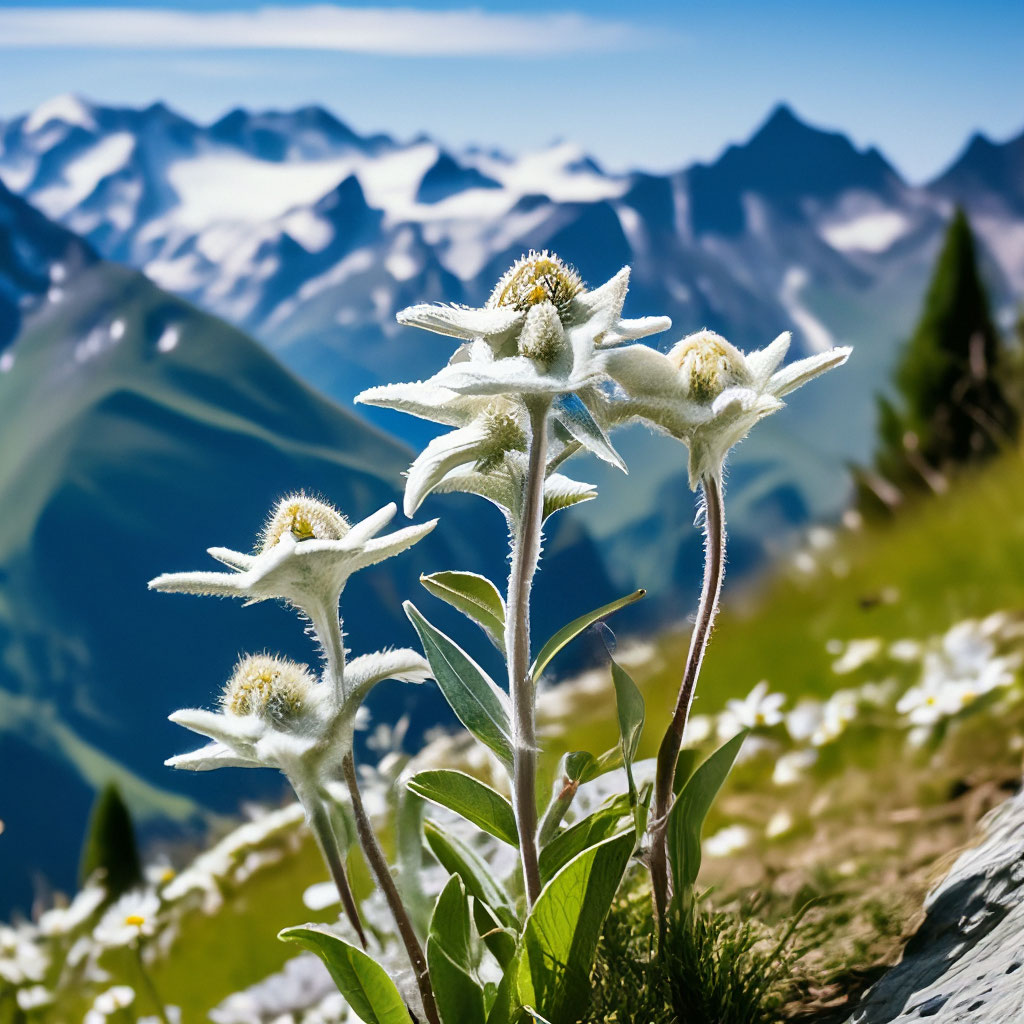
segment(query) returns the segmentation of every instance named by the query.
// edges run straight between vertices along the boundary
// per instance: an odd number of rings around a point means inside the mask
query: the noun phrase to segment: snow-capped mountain
[[[0,180],[91,243],[103,256],[140,268],[158,284],[250,332],[318,388],[345,402],[369,383],[428,375],[448,356],[444,342],[397,327],[393,313],[416,300],[482,302],[499,274],[526,249],[549,247],[576,263],[586,280],[598,284],[627,263],[634,267],[627,314],[668,313],[676,326],[666,342],[703,325],[721,330],[744,348],[764,344],[781,330],[794,329],[798,350],[819,350],[841,340],[857,347],[849,367],[817,390],[821,398],[798,396],[782,430],[739,450],[756,495],[776,486],[795,486],[806,512],[833,511],[843,499],[844,471],[823,469],[867,456],[874,433],[873,394],[884,384],[899,341],[910,328],[944,223],[958,201],[972,213],[993,294],[1007,311],[1024,289],[1024,199],[1021,190],[1024,136],[1002,145],[977,138],[943,175],[926,187],[909,186],[876,149],[858,149],[844,135],[811,127],[780,105],[746,143],[730,146],[717,160],[666,174],[609,174],[571,142],[516,156],[477,148],[456,152],[425,136],[408,141],[358,134],[318,107],[266,114],[235,110],[210,126],[197,125],[160,104],[141,110],[105,108],[64,96],[0,127]],[[680,473],[677,452],[627,438],[633,499],[640,489],[652,501]],[[595,532],[635,531],[636,521],[605,509],[579,511]],[[420,426],[402,417],[371,411],[374,422],[413,438]],[[620,482],[596,466],[599,482],[615,497]],[[809,443],[800,426],[812,413],[821,418]]]

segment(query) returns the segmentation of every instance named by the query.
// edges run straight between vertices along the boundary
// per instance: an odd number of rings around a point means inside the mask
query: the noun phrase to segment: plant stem
[[[165,1006],[145,965],[142,953],[142,942],[140,937],[133,943],[139,971],[143,984],[150,999],[153,1004],[161,1024],[170,1024]]]
[[[367,949],[367,940],[356,904],[348,881],[343,858],[329,812],[323,800],[315,796],[310,796],[306,805],[308,823],[316,838],[335,884],[346,916],[357,934],[363,948]]]
[[[507,593],[505,642],[508,668],[509,692],[512,706],[514,806],[519,835],[527,906],[531,908],[541,891],[537,844],[537,819],[536,796],[537,755],[535,725],[535,686],[530,674],[530,595],[533,577],[539,561],[543,518],[543,496],[546,471],[548,402],[537,400],[529,406],[531,424],[527,470],[521,508],[511,540],[511,569]]]
[[[360,842],[368,862],[384,894],[410,961],[422,1000],[424,1012],[430,1024],[440,1024],[425,956],[411,920],[405,908],[391,873],[389,865],[377,839],[373,826],[361,799],[353,756],[351,752],[344,756],[342,765],[352,802],[353,813]]]
[[[324,674],[327,681],[334,687],[336,699],[340,705],[347,694],[344,681],[345,661],[345,649],[337,607],[337,596],[333,606],[317,603],[303,608],[312,625],[313,631],[321,646],[326,665]]]
[[[655,909],[663,935],[669,896],[669,882],[667,848],[667,824],[674,793],[674,781],[678,758],[702,662],[717,611],[725,564],[725,528],[721,476],[717,473],[703,478],[701,482],[705,504],[705,564],[702,590],[678,697],[671,721],[660,746],[657,758],[654,811],[650,828],[651,845],[650,862]]]

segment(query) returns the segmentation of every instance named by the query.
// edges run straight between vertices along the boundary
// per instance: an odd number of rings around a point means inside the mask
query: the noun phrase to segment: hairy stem
[[[353,754],[347,753],[341,763],[352,801],[353,813],[360,842],[371,869],[384,894],[404,945],[416,979],[428,1024],[440,1024],[425,955],[391,873],[389,865],[377,839],[372,823],[365,809],[360,795]]]
[[[338,597],[332,605],[316,603],[302,609],[309,618],[315,637],[319,641],[325,663],[325,679],[334,689],[338,705],[344,700],[346,693],[344,678],[345,664],[345,650],[340,620],[338,614]]]
[[[705,561],[703,585],[685,667],[673,715],[658,752],[656,770],[654,809],[650,830],[650,863],[655,909],[663,933],[669,898],[667,843],[667,825],[673,797],[676,767],[702,662],[717,611],[725,563],[725,529],[721,476],[717,474],[706,476],[701,482],[705,504]]]
[[[538,858],[536,792],[537,758],[535,723],[535,686],[530,674],[530,591],[539,560],[543,519],[543,497],[546,466],[548,401],[537,401],[530,408],[531,427],[528,455],[528,467],[520,513],[515,523],[511,544],[511,569],[507,593],[505,641],[513,722],[513,776],[514,806],[519,836],[527,904],[530,908],[540,894],[541,884]]]
[[[308,823],[316,838],[335,884],[346,916],[357,934],[363,948],[367,949],[367,940],[356,904],[348,881],[343,858],[329,811],[323,800],[313,796],[306,805]]]

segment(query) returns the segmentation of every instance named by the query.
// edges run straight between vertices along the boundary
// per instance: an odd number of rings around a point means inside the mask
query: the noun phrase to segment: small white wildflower
[[[780,837],[791,831],[794,825],[794,820],[791,813],[786,810],[781,810],[774,813],[766,825],[765,832],[766,837],[770,839]]]
[[[818,750],[811,748],[806,748],[787,752],[778,758],[773,769],[772,780],[775,785],[782,786],[792,785],[804,778],[808,770],[813,767],[818,758]]]
[[[713,858],[719,858],[726,857],[748,846],[752,840],[753,834],[751,830],[745,826],[737,824],[725,827],[703,841],[703,849],[706,856]]]
[[[860,699],[855,691],[841,690],[834,693],[821,708],[821,720],[810,738],[812,745],[819,747],[836,740],[857,717]]]
[[[878,637],[874,638],[855,639],[848,642],[842,655],[832,665],[832,671],[839,675],[852,673],[878,658],[883,649],[883,641]]]
[[[50,962],[49,956],[37,942],[34,929],[26,925],[15,927],[0,925],[0,978],[15,986],[42,981]]]
[[[731,699],[726,702],[726,709],[720,716],[718,722],[718,733],[721,738],[728,739],[744,728],[750,729],[775,726],[783,721],[782,707],[786,699],[785,694],[769,692],[769,683],[763,680],[752,689],[746,698],[741,700]]]
[[[23,1012],[28,1013],[42,1008],[53,1002],[54,994],[43,985],[35,985],[30,987],[19,989],[17,993],[17,1005]]]
[[[91,918],[106,900],[107,896],[105,889],[97,885],[86,885],[67,906],[51,908],[40,915],[38,926],[41,934],[50,937],[65,936],[75,931]]]
[[[134,1003],[136,992],[127,985],[116,985],[97,995],[92,1006],[93,1010],[104,1019],[121,1009],[126,1009]]]
[[[910,663],[918,661],[922,657],[924,649],[920,642],[909,638],[904,638],[891,642],[888,649],[888,656],[897,662]]]
[[[746,355],[714,332],[702,331],[681,340],[666,356],[641,344],[611,351],[604,355],[604,369],[625,393],[626,399],[609,403],[608,416],[614,421],[642,419],[685,442],[689,449],[690,484],[694,490],[704,477],[718,477],[728,451],[743,438],[759,420],[783,407],[782,397],[819,375],[847,360],[850,348],[838,348],[803,359],[779,370],[790,343],[790,334],[782,334],[764,349]]]
[[[810,740],[823,721],[825,713],[824,703],[815,699],[805,698],[800,700],[794,708],[785,714],[785,722],[788,733],[794,741],[800,743]]]
[[[715,728],[715,720],[712,715],[690,715],[686,723],[685,740],[688,746],[696,746],[710,738]]]
[[[99,945],[109,948],[128,946],[143,937],[149,937],[155,934],[157,926],[157,918],[160,908],[160,900],[156,893],[148,889],[140,889],[127,892],[106,910],[93,931],[93,938]]]

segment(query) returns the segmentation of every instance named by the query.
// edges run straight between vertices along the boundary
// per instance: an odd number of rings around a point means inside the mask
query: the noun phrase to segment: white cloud
[[[260,49],[319,50],[406,56],[546,55],[567,52],[620,50],[641,43],[646,34],[623,22],[599,19],[580,13],[502,14],[476,9],[442,11],[407,8],[352,8],[321,4],[296,7],[267,6],[248,10],[176,10],[135,7],[0,7],[0,48],[68,48],[193,50]]]

